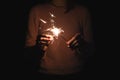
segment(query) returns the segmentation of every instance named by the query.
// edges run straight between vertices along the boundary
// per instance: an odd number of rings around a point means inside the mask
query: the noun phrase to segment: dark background
[[[25,32],[26,32],[28,16],[30,8],[35,5],[39,3],[41,3],[41,4],[45,2],[45,0],[18,0],[11,2],[13,1],[7,1],[5,0],[5,2],[3,2],[2,10],[4,10],[0,13],[2,13],[2,19],[3,23],[2,23],[5,27],[2,28],[4,29],[0,29],[4,31],[2,32],[3,36],[3,42],[1,46],[4,47],[2,54],[5,55],[5,58],[1,60],[5,61],[3,62],[3,72],[6,76],[6,74],[10,75],[12,73],[15,75],[10,77],[14,77],[19,75],[17,74],[21,74],[18,76],[21,76],[24,72],[23,57],[24,53],[22,52],[24,51],[23,49],[25,41]],[[115,13],[115,9],[113,7],[114,3],[109,1],[110,2],[99,0],[78,0],[78,4],[82,4],[87,6],[90,10],[92,14],[92,18],[93,24],[92,28],[93,28],[94,39],[95,41],[96,51],[92,59],[89,64],[89,66],[87,69],[90,75],[95,76],[101,77],[105,76],[110,72],[115,70],[110,69],[111,67],[114,64],[111,60],[109,56],[111,55],[110,52],[113,52],[113,48],[112,50],[111,47],[113,44],[112,40],[111,39],[111,34],[112,34],[110,30],[111,30],[114,28],[110,26],[116,26],[111,21],[113,17],[112,15],[114,15],[111,13]],[[110,62],[112,65],[108,66]],[[113,35],[112,37],[114,37]],[[113,60],[113,57],[112,58]]]

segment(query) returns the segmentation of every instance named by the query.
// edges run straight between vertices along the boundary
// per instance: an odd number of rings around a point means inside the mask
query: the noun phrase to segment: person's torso
[[[40,26],[39,25],[40,31],[38,32],[43,33],[44,33],[45,29],[46,31],[47,29],[52,27],[50,22],[51,18],[50,14],[52,14],[56,17],[54,18],[53,18],[55,22],[55,27],[60,28],[65,31],[64,32],[62,35],[63,36],[63,37],[60,37],[62,36],[58,36],[58,39],[54,39],[53,43],[49,45],[47,50],[41,61],[41,65],[40,63],[41,68],[40,71],[42,72],[49,73],[62,74],[73,73],[79,71],[79,70],[82,65],[82,61],[79,54],[77,54],[75,50],[70,50],[72,49],[68,48],[65,40],[67,40],[71,39],[74,35],[80,31],[79,16],[79,12],[78,14],[77,9],[74,9],[72,10],[67,13],[66,14],[64,8],[58,7],[58,8],[53,6],[47,5],[43,6],[42,5],[39,9],[38,13],[37,13]],[[46,21],[48,23],[44,23],[42,20]],[[64,36],[64,38],[66,39],[63,39],[63,38]]]

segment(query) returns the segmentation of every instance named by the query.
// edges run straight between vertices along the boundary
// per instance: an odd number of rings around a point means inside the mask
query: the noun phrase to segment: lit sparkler
[[[51,26],[53,28],[49,28],[46,30],[52,32],[54,38],[55,37],[57,40],[58,38],[58,37],[61,33],[65,32],[60,28],[58,28],[55,26],[55,22],[53,18],[55,18],[57,17],[53,15],[55,14],[50,13],[51,19],[50,18]]]
[[[54,38],[58,39],[58,36],[65,31],[60,28],[58,28],[55,26],[55,22],[53,18],[57,18],[51,13],[50,12],[51,19],[50,17],[51,27],[45,30],[46,31],[53,33],[51,34]],[[42,22],[46,24],[48,22],[44,21],[46,20],[40,19],[41,21]]]
[[[58,38],[58,36],[63,32],[65,32],[60,28],[58,28],[54,26],[51,28],[49,28],[46,30],[52,32],[52,36],[56,38],[57,40]]]

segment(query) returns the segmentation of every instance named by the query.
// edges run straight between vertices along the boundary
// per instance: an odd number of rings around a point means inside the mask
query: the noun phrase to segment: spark
[[[57,40],[58,38],[58,37],[61,33],[65,32],[60,28],[58,28],[54,26],[51,28],[49,28],[46,30],[52,32],[54,38],[55,37]]]
[[[47,23],[45,20],[41,19],[40,19],[43,23]]]
[[[50,15],[53,19],[54,16],[55,19],[55,17],[51,12]]]

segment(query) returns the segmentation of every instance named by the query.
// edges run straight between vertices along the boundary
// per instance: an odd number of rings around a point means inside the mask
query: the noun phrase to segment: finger
[[[43,40],[53,40],[53,36],[51,35],[43,35],[45,34],[41,35],[40,39]]]
[[[75,48],[79,46],[79,43],[77,43],[75,44],[74,45]]]
[[[53,40],[53,36],[51,35],[47,35],[45,36],[49,38],[49,40]]]
[[[68,47],[72,47],[77,41],[78,40],[71,40],[73,41],[68,41],[67,43]]]
[[[41,37],[40,40],[47,41],[51,40],[49,39],[51,38]]]
[[[78,47],[79,45],[77,42],[76,44],[69,46],[68,47],[72,49],[74,49]]]
[[[74,42],[69,45],[74,48],[75,47],[79,44],[77,40],[74,41]]]
[[[75,37],[73,37],[68,41],[66,42],[68,45],[74,41],[75,39]]]
[[[49,44],[53,41],[39,41],[40,44]]]
[[[80,33],[76,33],[70,40],[65,43],[69,44],[73,42],[73,41],[79,37]]]
[[[74,45],[79,41],[75,40],[70,44]]]
[[[48,38],[42,37],[41,36],[40,40],[47,41],[52,41],[53,39],[53,37]]]
[[[39,41],[40,44],[47,44],[49,42],[47,41]]]
[[[39,41],[40,46],[41,45],[46,44],[48,43],[45,41]]]
[[[53,41],[44,40],[40,40],[38,43],[42,45],[47,45],[47,46]]]
[[[47,37],[48,38],[52,37],[52,35],[46,34],[42,34],[41,36],[43,37]]]

